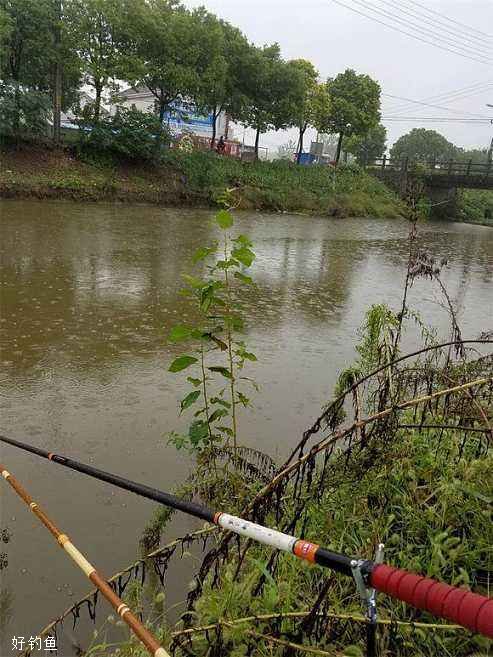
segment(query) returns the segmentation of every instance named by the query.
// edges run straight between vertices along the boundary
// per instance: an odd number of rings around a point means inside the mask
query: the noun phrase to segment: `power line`
[[[452,39],[441,35],[435,31],[421,26],[406,19],[403,19],[390,12],[373,6],[360,0],[351,0],[356,4],[362,7],[366,10],[377,14],[389,19],[416,31],[422,34],[427,38],[432,38],[446,44],[448,46],[453,46],[456,50],[460,50],[463,54],[467,54],[487,61],[481,62],[491,64],[493,61],[488,55],[476,51],[460,43],[456,45]]]
[[[476,38],[486,37],[486,39],[490,41],[490,44],[493,40],[493,36],[485,33],[475,28],[466,25],[460,22],[450,18],[434,10],[428,8],[421,4],[415,0],[407,0],[408,3],[418,6],[423,9],[429,13],[433,14],[449,22],[457,25],[472,32],[476,32],[479,36]]]
[[[448,111],[455,114],[464,115],[469,115],[474,117],[478,117],[484,119],[490,119],[487,116],[475,113],[464,111],[456,110],[446,107],[440,105],[432,104],[425,102],[402,97],[386,93],[382,93],[382,95],[388,97],[407,101],[410,103],[425,106]]]
[[[479,63],[490,65],[491,63],[462,53],[440,45],[431,41],[426,40],[416,35],[401,29],[395,26],[382,21],[348,5],[338,0],[330,0],[333,2],[349,10],[375,22],[414,39],[445,51]]]
[[[487,82],[477,83],[473,85],[448,92],[443,92],[440,94],[436,94],[422,99],[423,102],[432,101],[443,102],[441,101],[450,102],[454,102],[468,98],[479,93],[483,93],[491,88],[493,81],[489,81]],[[389,109],[393,112],[410,109],[409,103],[401,103]]]
[[[492,42],[487,45],[476,40],[476,38],[457,32],[457,30],[449,27],[433,19],[421,15],[414,10],[409,10],[406,8],[401,8],[397,2],[392,2],[388,0],[375,0],[382,4],[387,5],[399,12],[432,26],[435,29],[450,33],[454,38],[459,38],[463,41],[472,43],[473,48],[479,51],[483,51],[483,53],[479,53],[487,56],[491,55],[492,49]],[[467,49],[471,49],[471,46],[466,43],[464,44],[458,44]],[[450,36],[446,38],[450,40]]]
[[[419,122],[461,123],[472,125],[491,125],[493,120],[493,119],[484,119],[441,117],[414,117],[392,116],[383,116],[380,120],[385,121]]]

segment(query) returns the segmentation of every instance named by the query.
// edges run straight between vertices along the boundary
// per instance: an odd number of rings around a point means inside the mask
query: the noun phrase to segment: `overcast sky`
[[[383,93],[421,101],[430,97],[482,83],[490,85],[467,98],[428,102],[453,109],[455,113],[435,108],[415,105],[403,115],[409,117],[461,117],[457,112],[471,113],[493,117],[493,110],[486,107],[486,103],[493,103],[493,38],[488,37],[493,31],[493,0],[340,0],[343,4],[426,39],[453,50],[459,47],[463,53],[487,61],[482,63],[442,50],[395,31],[338,4],[333,0],[183,0],[188,7],[204,6],[210,11],[239,27],[257,46],[278,41],[285,59],[302,58],[311,60],[317,68],[322,79],[336,75],[348,68],[370,75],[380,83]],[[457,145],[468,147],[487,147],[493,135],[493,125],[480,125],[453,123],[426,124],[426,128],[436,129]],[[415,121],[403,123],[385,121],[390,146],[400,135],[421,124]],[[284,143],[294,135],[290,132],[263,135],[261,144],[275,150],[277,144]],[[403,101],[382,96],[382,116],[395,116],[397,105],[405,105]],[[369,12],[368,5],[382,12],[390,12],[404,22],[398,23],[387,15]],[[424,12],[423,7],[443,15],[458,23],[446,22],[437,15]],[[441,42],[426,32],[416,30],[431,30],[446,40]],[[248,130],[245,141],[252,143],[253,135]],[[468,31],[457,22],[482,32]],[[236,136],[242,139],[242,132],[238,130]],[[413,13],[422,11],[421,18]],[[416,27],[410,26],[408,21],[415,23]]]

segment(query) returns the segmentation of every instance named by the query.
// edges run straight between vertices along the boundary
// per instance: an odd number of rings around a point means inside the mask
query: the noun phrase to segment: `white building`
[[[212,138],[213,124],[212,115],[202,115],[194,112],[193,108],[184,103],[177,102],[175,105],[175,110],[166,115],[165,120],[171,131],[177,134],[185,132],[191,132],[199,137]],[[118,98],[118,105],[130,108],[134,108],[140,111],[154,111],[156,102],[155,96],[145,87],[131,87],[119,93]],[[219,116],[216,123],[216,137],[219,138],[222,134],[227,139],[231,139],[231,129],[229,123],[229,119],[223,111]]]

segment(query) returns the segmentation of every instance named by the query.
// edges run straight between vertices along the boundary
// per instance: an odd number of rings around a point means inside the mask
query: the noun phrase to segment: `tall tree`
[[[48,117],[45,109],[46,103],[42,96],[51,94],[53,98],[53,110],[54,126],[56,126],[61,107],[66,105],[77,86],[79,78],[77,67],[74,63],[75,58],[67,46],[62,28],[60,0],[0,0],[0,76],[2,80],[5,105],[10,108],[9,113],[12,123],[11,132],[18,135],[21,130],[29,130],[28,122],[38,131],[42,124],[35,116],[35,108],[39,107],[40,117]]]
[[[290,113],[291,107],[291,89],[297,82],[294,71],[281,58],[278,43],[260,48],[251,46],[244,60],[240,85],[243,97],[243,101],[238,111],[238,119],[246,126],[255,130],[255,156],[258,160],[259,140],[261,134],[272,129],[280,129],[288,126],[291,119]]]
[[[422,128],[416,128],[399,138],[394,144],[389,154],[393,160],[400,160],[406,158],[412,161],[422,161],[427,162],[432,161],[439,162],[443,162],[457,156],[458,150],[456,146],[450,142],[441,134],[433,130],[429,130]]]
[[[226,111],[230,116],[235,117],[241,104],[241,91],[242,67],[244,59],[247,55],[249,46],[246,39],[240,30],[210,14],[202,10],[202,26],[200,42],[202,53],[202,60],[205,65],[199,80],[199,85],[195,99],[199,108],[211,113],[213,125],[210,147],[214,148],[217,131],[217,120],[222,111]]]
[[[298,130],[297,162],[300,162],[303,146],[305,132],[309,126],[317,127],[323,125],[325,117],[329,114],[330,101],[326,86],[318,84],[318,73],[312,64],[308,60],[299,59],[288,62],[288,66],[293,69],[294,77],[291,92],[288,96],[291,107],[292,123]]]
[[[136,65],[132,75],[132,81],[148,88],[155,98],[157,113],[162,123],[165,116],[178,101],[189,101],[198,95],[200,78],[208,63],[202,57],[204,50],[203,39],[207,32],[203,25],[204,15],[203,10],[191,13],[171,0],[151,0],[143,6],[142,19],[135,33],[135,41]]]
[[[339,161],[344,137],[356,135],[364,136],[373,127],[377,125],[380,119],[380,85],[368,75],[358,74],[353,69],[347,69],[344,73],[340,74],[333,79],[329,79],[327,83],[331,105],[325,131],[338,134],[339,138],[336,156],[336,164]]]
[[[386,146],[386,129],[382,124],[378,124],[370,129],[366,135],[354,135],[345,140],[345,150],[355,156],[360,165],[365,166],[374,160],[383,156]]]
[[[128,57],[119,43],[122,21],[129,20],[129,4],[120,0],[70,0],[65,7],[64,18],[71,42],[80,60],[85,83],[93,87],[95,92],[95,100],[92,108],[94,121],[99,122],[103,92],[108,88],[117,86],[116,79],[125,77],[124,63]]]

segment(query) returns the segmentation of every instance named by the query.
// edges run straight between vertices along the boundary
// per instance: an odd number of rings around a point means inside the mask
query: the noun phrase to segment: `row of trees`
[[[464,149],[455,145],[435,130],[430,130],[423,128],[416,128],[399,138],[394,144],[390,152],[391,159],[397,161],[407,158],[411,161],[420,162],[430,162],[443,163],[451,160],[458,161],[471,161],[474,163],[486,163],[491,154],[487,149]]]
[[[344,138],[362,138],[378,125],[380,114],[380,86],[368,76],[348,70],[332,79],[321,81],[314,66],[305,60],[284,61],[277,44],[260,47],[251,44],[239,29],[201,8],[189,12],[175,0],[0,0],[0,97],[2,117],[16,134],[33,126],[39,129],[39,121],[51,113],[53,117],[53,135],[56,142],[60,141],[60,110],[73,106],[82,83],[93,88],[94,102],[88,110],[94,123],[100,120],[103,98],[117,95],[123,84],[145,86],[155,98],[155,109],[160,121],[179,102],[191,102],[196,110],[212,114],[214,129],[211,147],[216,139],[215,129],[217,117],[224,111],[234,120],[255,130],[257,153],[260,134],[269,130],[296,127],[298,131],[297,152],[302,153],[305,133],[308,127],[339,135],[337,154],[338,160]]]

